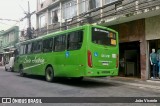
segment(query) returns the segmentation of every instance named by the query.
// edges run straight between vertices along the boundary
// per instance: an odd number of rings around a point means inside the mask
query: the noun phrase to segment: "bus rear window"
[[[113,32],[106,30],[98,28],[92,28],[92,42],[96,44],[110,46],[116,46],[117,43],[116,38],[116,34]]]

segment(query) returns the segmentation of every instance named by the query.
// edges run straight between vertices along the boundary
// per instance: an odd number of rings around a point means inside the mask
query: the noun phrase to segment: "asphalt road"
[[[113,82],[110,80],[101,80],[89,78],[85,78],[83,81],[77,82],[70,80],[62,79],[55,83],[50,83],[45,81],[44,77],[36,76],[34,76],[20,77],[18,73],[12,72],[8,72],[4,71],[4,68],[0,67],[0,97],[160,97],[160,93],[158,90],[154,90],[143,88],[132,86],[130,86],[123,84]],[[159,106],[160,104],[143,104],[135,103],[137,104],[129,103],[131,104],[125,103],[126,104],[121,103],[115,104],[106,104],[102,103],[100,104],[94,103],[96,104],[90,103],[77,103],[79,104],[71,103],[64,104],[58,103],[60,104],[53,104],[59,106],[65,105],[64,106],[92,106],[129,106],[127,105],[134,106]],[[38,104],[41,106],[48,105],[54,105],[50,104]],[[4,104],[0,104],[0,106],[7,106]],[[16,104],[16,106],[18,106],[21,104]],[[34,105],[36,106],[36,104],[31,104],[29,105]],[[29,104],[23,104],[24,106]]]

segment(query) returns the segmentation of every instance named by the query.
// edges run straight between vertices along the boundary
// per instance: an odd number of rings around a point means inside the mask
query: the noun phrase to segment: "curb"
[[[141,87],[145,88],[148,88],[153,89],[160,90],[160,86],[150,85],[145,84],[131,83],[118,81],[112,81],[114,82],[123,84],[128,85],[139,87],[143,88]]]
[[[148,80],[145,82],[154,83],[159,83],[160,85],[160,80],[154,81],[156,80]]]
[[[125,81],[117,81],[109,78],[109,79],[107,78],[107,80],[106,79],[98,79],[98,80],[101,80],[101,81],[110,81],[110,82],[119,83],[119,84],[130,85],[131,86],[139,87],[139,88],[148,88],[148,89],[155,89],[155,90],[160,90],[160,86],[156,86],[156,85],[150,85],[150,84],[141,84],[141,83],[139,83],[139,81],[136,82],[125,82]],[[152,81],[152,80],[147,80],[148,83],[155,82],[155,81]],[[157,81],[157,83],[160,83],[160,81]],[[97,79],[97,78],[96,78]]]

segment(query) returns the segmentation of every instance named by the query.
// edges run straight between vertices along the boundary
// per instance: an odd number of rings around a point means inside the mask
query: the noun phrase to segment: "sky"
[[[23,13],[28,12],[28,1],[29,1],[30,5],[30,8],[31,12],[36,11],[36,6],[37,8],[36,4],[37,0],[5,0],[0,0],[0,19],[6,19],[19,20],[23,18],[24,17],[25,17],[25,14]],[[25,20],[21,22],[9,21],[4,20],[0,20],[0,31],[2,30],[6,30],[12,27],[12,26],[16,26],[15,25],[20,27],[20,30],[25,29],[26,29],[28,24],[27,25],[27,20],[25,19]],[[35,19],[35,14],[31,17],[32,23],[32,27],[35,27],[36,21],[35,22],[36,17]]]

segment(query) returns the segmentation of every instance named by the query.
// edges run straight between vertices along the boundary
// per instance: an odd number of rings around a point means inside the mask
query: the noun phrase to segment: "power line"
[[[8,25],[10,25],[2,22],[0,22],[0,23],[1,24]]]
[[[0,18],[0,20],[11,21],[20,22],[18,20],[8,19],[6,19]]]

